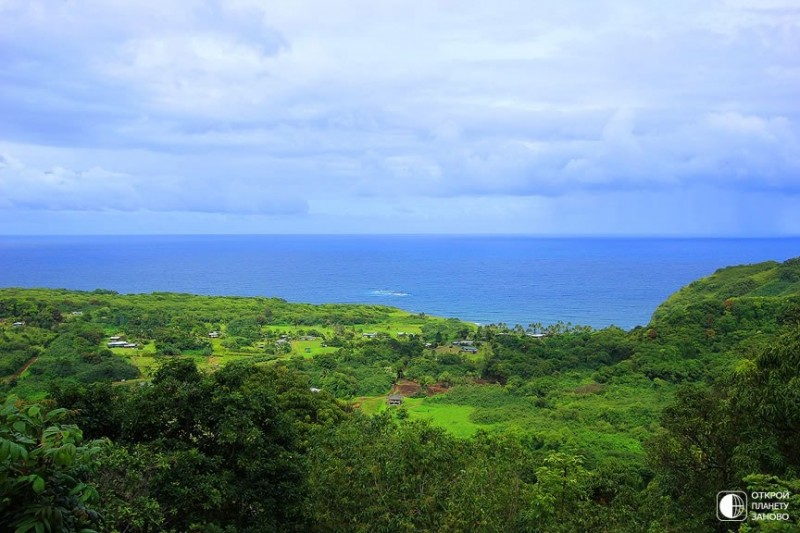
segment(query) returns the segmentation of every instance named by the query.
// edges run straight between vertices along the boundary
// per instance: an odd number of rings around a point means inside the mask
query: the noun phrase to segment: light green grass
[[[491,429],[487,426],[474,423],[470,418],[475,409],[471,406],[446,404],[433,404],[427,401],[427,398],[408,398],[403,401],[411,419],[428,419],[435,425],[444,428],[454,435],[460,437],[469,437],[475,434],[479,429]]]
[[[151,356],[156,354],[156,349],[154,343],[147,343],[149,344],[141,345],[135,349],[129,348],[110,348],[110,350],[113,354],[121,356],[143,355],[147,355]]]
[[[212,371],[232,362],[242,360],[246,360],[253,357],[253,355],[231,354],[223,356],[219,355],[209,356],[192,355],[172,356],[136,355],[129,353],[123,355],[135,366],[139,369],[143,377],[148,378],[155,372],[162,363],[172,357],[177,357],[193,359],[199,370]]]
[[[262,327],[262,331],[284,333],[293,336],[299,335],[299,331],[307,331],[314,330],[326,336],[332,336],[334,333],[334,328],[323,326],[302,326],[290,325],[266,325]]]
[[[537,406],[532,398],[515,395],[496,385],[480,385],[470,386],[453,395],[446,394],[425,398],[406,398],[402,404],[411,419],[425,419],[459,437],[470,437],[480,430],[495,432],[533,433],[550,445],[560,444],[588,456],[643,457],[642,441],[650,436],[655,428],[658,413],[673,397],[675,387],[667,384],[659,386],[636,383],[603,386],[601,392],[590,394],[575,392],[577,386],[588,383],[590,373],[571,373],[561,377],[557,387],[548,395],[548,406]],[[363,413],[375,414],[386,410],[386,396],[361,397],[357,400]]]
[[[288,355],[301,355],[306,358],[312,358],[317,355],[328,353],[334,353],[339,349],[334,347],[322,346],[323,342],[319,339],[314,341],[291,341],[292,352]]]
[[[153,356],[132,355],[128,357],[130,361],[133,365],[137,367],[143,376],[149,376],[156,369],[158,365],[155,357]]]
[[[372,415],[385,410],[386,408],[386,396],[375,396],[371,397],[359,397],[356,401],[360,406],[360,410],[366,414]]]
[[[490,429],[489,426],[474,423],[470,420],[470,416],[475,409],[471,406],[448,404],[438,404],[430,403],[427,398],[404,398],[403,406],[411,419],[423,419],[431,421],[434,425],[445,429],[454,435],[460,437],[469,437],[475,434],[479,429]],[[361,411],[370,415],[379,413],[388,409],[386,402],[386,395],[369,397],[360,397],[357,401],[360,405]]]

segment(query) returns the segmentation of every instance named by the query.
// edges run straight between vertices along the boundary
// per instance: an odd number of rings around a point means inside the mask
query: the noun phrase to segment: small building
[[[455,346],[472,346],[475,342],[471,340],[459,340],[457,341],[453,341],[452,345]]]
[[[321,391],[321,389],[319,388],[311,387],[310,390],[310,392],[315,393],[320,393]]]
[[[129,343],[126,341],[117,340],[115,341],[111,341],[107,343],[107,347],[110,348],[122,348],[127,347]]]
[[[473,353],[477,353],[478,351],[479,350],[475,347],[473,346],[461,346],[461,351],[464,352]]]
[[[528,333],[527,336],[534,338],[543,338],[547,336],[545,333]]]
[[[373,332],[367,332],[369,333],[364,333],[363,332],[362,337],[371,339],[376,337],[377,333]]]
[[[12,324],[12,326],[17,328],[19,327],[23,327],[25,324],[25,322],[23,321],[17,321]]]
[[[123,347],[124,348],[137,348],[138,345],[135,343],[125,343]]]
[[[208,337],[211,338],[218,338],[220,337],[220,333],[217,331],[212,331],[208,333]]]
[[[72,311],[70,314],[73,316],[82,316],[83,314],[83,312],[81,311]]]
[[[120,341],[123,338],[120,336],[111,336],[110,338],[109,336],[109,341],[112,342]]]
[[[387,401],[387,405],[390,406],[398,406],[402,404],[404,398],[402,395],[398,394],[392,394],[388,396]]]

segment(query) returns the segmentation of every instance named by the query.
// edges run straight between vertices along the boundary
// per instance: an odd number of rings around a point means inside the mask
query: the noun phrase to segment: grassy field
[[[223,338],[209,338],[212,348],[212,356],[186,355],[195,359],[201,369],[212,370],[227,363],[255,356],[262,356],[266,354],[265,348],[273,345],[274,339],[286,334],[289,338],[290,352],[277,354],[281,359],[299,355],[306,358],[312,358],[321,354],[334,353],[339,349],[325,345],[325,338],[332,338],[337,333],[333,327],[319,326],[301,326],[286,324],[280,325],[266,325],[261,328],[266,338],[258,341],[249,346],[236,349],[232,349],[223,345],[225,331],[222,327]],[[389,314],[389,320],[374,323],[344,327],[356,339],[361,339],[365,333],[375,333],[384,334],[397,339],[405,335],[419,335],[423,324],[430,319],[398,310]],[[149,341],[136,349],[116,348],[110,350],[116,355],[126,358],[139,369],[144,377],[150,376],[159,363],[155,344]],[[118,328],[108,328],[107,335],[126,335]],[[311,332],[319,338],[313,340],[298,340]]]
[[[443,428],[455,435],[461,437],[468,437],[473,435],[480,429],[491,430],[490,426],[474,423],[469,417],[475,410],[473,406],[440,404],[428,402],[428,398],[404,398],[403,407],[411,419],[428,419],[435,425]],[[386,396],[375,396],[373,397],[360,397],[356,401],[362,411],[367,414],[375,414],[389,409],[386,404]]]
[[[557,383],[543,382],[540,388],[549,390],[543,398],[520,395],[498,385],[475,385],[456,387],[445,394],[421,398],[406,398],[402,404],[410,419],[426,419],[460,437],[468,437],[480,430],[493,432],[508,431],[533,435],[542,446],[565,446],[588,457],[597,455],[641,458],[643,453],[642,442],[653,434],[660,409],[674,396],[675,385],[630,382],[602,385],[592,382],[589,373],[572,372],[561,377]],[[386,396],[360,397],[357,402],[364,413],[372,414],[386,410]]]
[[[403,401],[411,419],[428,419],[436,425],[445,429],[459,437],[469,437],[475,434],[479,429],[492,430],[491,426],[475,423],[472,419],[472,415],[475,411],[474,406],[462,405],[450,405],[430,402],[427,398],[409,398]]]

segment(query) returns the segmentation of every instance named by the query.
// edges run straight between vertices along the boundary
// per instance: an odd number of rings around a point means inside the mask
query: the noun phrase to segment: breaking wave
[[[405,297],[411,294],[406,292],[401,291],[387,290],[373,290],[369,293],[375,296],[380,296],[401,297]]]

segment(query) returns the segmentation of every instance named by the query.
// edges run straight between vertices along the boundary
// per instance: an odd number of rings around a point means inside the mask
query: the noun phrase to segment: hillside
[[[708,277],[693,282],[675,293],[656,309],[644,335],[671,353],[650,358],[650,364],[664,366],[671,358],[673,370],[695,379],[713,379],[721,373],[732,370],[740,360],[770,346],[776,337],[796,325],[800,317],[800,259],[794,258],[783,263],[771,262],[722,268]]]
[[[475,327],[458,321],[413,314],[386,306],[334,304],[316,305],[287,302],[277,298],[214,297],[172,293],[120,294],[108,290],[84,291],[9,288],[0,290],[0,390],[14,390],[15,394],[41,397],[49,387],[61,380],[81,383],[147,380],[159,365],[174,356],[191,358],[199,368],[212,370],[236,361],[260,363],[278,359],[311,358],[337,352],[346,344],[369,339],[407,339],[427,331],[432,338],[436,332],[460,332],[465,335]]]
[[[796,302],[800,294],[800,258],[794,258],[781,263],[772,261],[749,265],[733,266],[719,269],[710,276],[694,281],[671,296],[656,309],[652,322],[672,321],[683,312],[702,306],[732,308],[738,305],[748,307],[768,306],[772,309],[779,309],[778,302]]]

